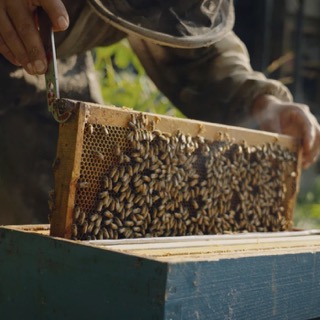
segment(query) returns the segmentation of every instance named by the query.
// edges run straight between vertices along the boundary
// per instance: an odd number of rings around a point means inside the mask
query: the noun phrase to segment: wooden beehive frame
[[[81,173],[81,161],[86,125],[96,125],[120,127],[127,127],[132,114],[138,114],[138,112],[125,108],[108,107],[95,104],[74,101],[62,99],[61,102],[72,105],[73,114],[66,123],[60,125],[58,146],[56,159],[54,165],[55,187],[54,202],[51,220],[51,235],[70,239],[76,198],[76,191],[79,184]],[[297,167],[293,169],[297,174],[295,192],[287,201],[287,210],[286,214],[288,219],[292,219],[293,212],[300,174],[300,160],[299,145],[296,139],[287,136],[223,125],[208,123],[185,119],[176,118],[147,113],[148,120],[154,120],[156,124],[156,129],[168,133],[174,133],[178,129],[191,136],[201,135],[204,139],[214,140],[217,134],[225,133],[236,142],[240,142],[245,140],[247,144],[252,146],[259,145],[266,143],[276,143],[298,155]]]

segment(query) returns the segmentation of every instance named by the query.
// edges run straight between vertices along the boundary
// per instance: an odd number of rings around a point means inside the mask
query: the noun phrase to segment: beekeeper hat
[[[115,27],[127,33],[133,33],[141,37],[163,45],[185,48],[196,48],[210,45],[221,39],[223,36],[233,28],[234,20],[233,0],[89,0],[90,4],[101,18]]]

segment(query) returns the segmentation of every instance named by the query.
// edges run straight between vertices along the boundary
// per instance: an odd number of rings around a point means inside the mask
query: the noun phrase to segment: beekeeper
[[[48,181],[46,177],[48,160],[53,158],[54,150],[48,144],[48,139],[52,140],[51,127],[36,127],[38,122],[31,114],[30,107],[22,110],[19,106],[33,106],[43,118],[45,99],[43,77],[38,77],[46,71],[47,63],[37,27],[35,16],[37,7],[42,7],[49,16],[56,34],[56,43],[60,69],[60,84],[63,96],[81,100],[101,102],[98,85],[93,76],[93,63],[87,51],[98,46],[108,46],[126,37],[139,58],[147,73],[157,86],[186,116],[195,119],[233,125],[245,126],[253,120],[261,129],[291,135],[301,139],[303,154],[303,166],[306,168],[316,161],[319,152],[320,138],[319,124],[306,105],[294,103],[289,90],[278,81],[267,79],[263,74],[252,70],[246,48],[232,30],[234,23],[233,0],[63,0],[0,0],[0,82],[1,86],[0,97],[0,147],[5,148],[0,155],[0,189],[2,181],[8,191],[9,178],[3,172],[1,164],[8,162],[14,176],[24,181],[16,170],[29,171],[24,161],[15,159],[25,153],[35,176],[40,175],[32,186],[33,177],[26,189],[35,187],[42,191]],[[16,126],[30,127],[29,131],[23,128],[21,138]],[[16,142],[22,151],[16,151],[11,141]],[[29,203],[36,196],[29,189]],[[43,163],[39,165],[38,172],[34,165],[44,158]],[[19,112],[24,112],[26,118],[18,118]],[[39,142],[25,141],[31,137]]]

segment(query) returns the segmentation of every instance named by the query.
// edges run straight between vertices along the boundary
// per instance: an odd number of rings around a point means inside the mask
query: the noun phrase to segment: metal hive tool
[[[293,211],[299,184],[300,167],[299,145],[294,138],[270,133],[146,113],[142,114],[129,109],[104,106],[62,99],[57,99],[57,107],[67,108],[71,116],[60,128],[57,155],[54,165],[55,183],[51,220],[51,236],[83,240],[194,235],[245,232],[283,231],[292,229]]]

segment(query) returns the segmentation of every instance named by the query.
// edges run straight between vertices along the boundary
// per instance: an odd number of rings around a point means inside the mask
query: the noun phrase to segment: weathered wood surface
[[[114,241],[114,244],[108,244],[108,240],[103,241],[93,245],[108,249],[144,257],[153,258],[171,263],[193,261],[211,261],[225,259],[241,258],[262,255],[266,256],[273,255],[278,255],[304,253],[306,252],[306,248],[310,251],[320,251],[319,234],[310,234],[292,235],[293,232],[288,232],[282,238],[280,235],[280,231],[276,237],[269,233],[254,233],[246,235],[230,236],[209,236],[205,240],[203,236],[193,237],[193,241],[183,241],[188,237],[181,237],[185,239],[176,238],[171,242],[163,242],[161,238],[154,239],[154,241],[144,242],[139,240],[121,244],[122,240]]]
[[[289,255],[265,256],[223,260],[214,263],[206,262],[186,264],[175,264],[168,274],[167,285],[167,302],[165,306],[165,319],[206,319],[210,320],[215,319],[310,319],[320,317],[320,257],[319,253],[304,253]]]
[[[83,140],[83,130],[85,118],[85,110],[82,108],[78,108],[75,103],[75,113],[67,123],[60,124],[59,131],[59,138],[57,148],[57,154],[54,162],[53,169],[55,183],[59,186],[55,187],[52,206],[51,225],[55,231],[55,235],[65,238],[71,238],[71,227],[72,223],[75,197],[75,193],[76,187],[80,173],[80,164],[79,159],[81,156]],[[65,210],[60,210],[61,207]]]
[[[109,319],[163,319],[163,309],[167,266],[161,263],[115,252],[98,249],[93,247],[60,240],[41,235],[0,228],[0,319],[66,320]]]
[[[75,319],[79,320],[84,319],[164,319],[169,320],[222,319],[314,319],[320,316],[320,236],[315,233],[305,237],[313,237],[304,241],[302,234],[300,249],[283,255],[278,252],[261,254],[257,248],[257,255],[247,254],[242,244],[238,247],[237,255],[237,244],[230,242],[228,246],[234,246],[234,256],[223,256],[222,251],[210,254],[212,258],[202,259],[191,253],[189,259],[179,261],[179,255],[167,260],[145,252],[141,255],[134,254],[128,249],[123,253],[117,244],[107,249],[100,244],[77,242],[54,238],[44,235],[47,231],[26,232],[22,228],[0,227],[0,301],[1,319]],[[217,246],[224,247],[221,241]],[[228,235],[224,240],[228,243]],[[296,241],[294,246],[298,248]]]

